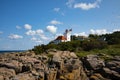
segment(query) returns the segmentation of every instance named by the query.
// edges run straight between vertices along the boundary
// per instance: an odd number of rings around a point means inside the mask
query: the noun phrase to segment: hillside
[[[10,53],[0,54],[0,80],[119,80],[120,78],[120,56],[111,56],[103,54],[89,54],[85,56],[87,57],[80,57],[82,58],[77,57],[75,53],[74,52],[66,51],[61,51],[53,49],[49,50],[48,49],[48,54],[45,54],[37,55],[32,51],[22,52],[14,53]],[[102,58],[106,57],[111,60],[105,60]]]
[[[120,36],[120,32],[115,32],[111,34],[101,35],[88,35],[90,36],[86,39],[81,41],[76,38],[70,42],[65,42],[57,44],[49,43],[51,44],[35,46],[34,49],[28,51],[22,52],[18,52],[10,53],[0,54],[0,80],[120,80],[120,40],[119,42]]]
[[[55,44],[51,42],[49,44],[45,45],[44,44],[36,46],[32,49],[36,54],[47,53],[47,50],[51,49],[55,49],[65,51],[69,51],[77,53],[77,54],[82,52],[87,53],[92,53],[96,54],[94,53],[100,53],[98,52],[102,53],[115,56],[116,55],[120,55],[120,31],[116,31],[118,32],[114,32],[110,34],[100,35],[95,35],[91,34],[88,36],[89,37],[83,40],[79,40],[78,38],[80,37],[72,36],[70,37],[72,37],[72,41],[68,42],[62,42],[58,44]]]

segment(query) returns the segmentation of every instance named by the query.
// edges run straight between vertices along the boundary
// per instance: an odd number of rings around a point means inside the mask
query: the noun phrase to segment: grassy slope
[[[120,56],[120,45],[119,44],[117,45],[110,45],[106,48],[101,50],[97,49],[89,51],[84,51],[78,52],[76,53],[78,57],[81,57],[79,58],[87,56],[89,54],[101,54],[111,56]],[[110,57],[102,56],[101,58],[105,59],[106,60],[110,59]]]

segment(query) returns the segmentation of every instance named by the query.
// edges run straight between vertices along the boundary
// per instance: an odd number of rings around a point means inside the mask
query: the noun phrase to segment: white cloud
[[[61,33],[57,34],[54,36],[63,36],[63,34]]]
[[[66,2],[66,5],[71,8],[73,5],[75,1],[76,0],[68,0],[68,2]]]
[[[53,26],[47,26],[46,29],[53,34],[55,34],[57,30],[57,27]]]
[[[83,36],[88,37],[88,35],[84,32],[80,32],[82,33],[74,33],[75,36]]]
[[[120,31],[120,29],[114,29],[113,32],[118,31]]]
[[[32,26],[28,24],[25,24],[24,27],[25,29],[30,30],[32,29]]]
[[[90,34],[95,34],[100,35],[108,33],[111,33],[109,32],[105,29],[96,29],[98,30],[91,29],[90,32]]]
[[[32,37],[31,40],[38,43],[42,43],[41,39],[40,41],[39,38],[33,37]]]
[[[38,35],[40,36],[40,38],[44,40],[48,40],[48,38],[43,34]]]
[[[79,32],[79,36],[87,36],[85,37],[89,36],[84,32],[80,33]]]
[[[60,8],[55,8],[53,9],[55,12],[59,12],[60,10]]]
[[[39,38],[33,37],[32,36],[31,40],[38,43],[42,43],[42,42]]]
[[[1,32],[0,30],[0,34],[3,34],[2,30]]]
[[[12,34],[8,36],[10,39],[19,39],[23,38],[23,36],[15,34]]]
[[[36,29],[36,34],[43,34],[45,32],[43,30],[39,29],[37,31]]]
[[[21,29],[21,27],[17,25],[16,27],[17,29]]]
[[[41,43],[44,41],[38,40],[34,42]]]
[[[33,35],[31,36],[36,35],[36,31],[32,30],[28,30],[26,33],[26,35]]]
[[[90,34],[96,34],[96,31],[92,29],[90,30]]]
[[[62,15],[62,16],[66,16],[65,15],[64,11],[61,11],[60,8],[55,8],[52,10]]]
[[[65,16],[65,13],[63,12],[60,13],[62,14],[60,15]]]
[[[36,41],[38,39],[36,37],[32,37],[31,40]]]
[[[44,40],[48,40],[48,38],[44,35],[44,31],[42,29],[38,29],[36,30],[28,30],[26,33],[26,35],[30,36],[33,36],[31,37],[33,38],[31,38],[31,40],[36,41],[40,38],[37,38],[33,37],[34,36],[38,36],[42,39]]]
[[[53,25],[62,24],[62,22],[55,20],[53,20],[49,23]]]
[[[102,0],[97,0],[93,3],[76,3],[74,6],[74,8],[79,8],[83,10],[89,10],[93,8],[99,8],[99,4],[101,1]]]
[[[40,29],[36,30],[28,30],[26,33],[26,35],[31,35],[31,36],[35,35],[39,35],[44,33],[44,31]]]

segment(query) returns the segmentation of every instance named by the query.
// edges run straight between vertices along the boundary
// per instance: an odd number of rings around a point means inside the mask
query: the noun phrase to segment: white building
[[[66,42],[71,41],[71,35],[72,29],[66,29],[63,36],[58,36],[54,41],[55,44],[57,44],[61,42]]]

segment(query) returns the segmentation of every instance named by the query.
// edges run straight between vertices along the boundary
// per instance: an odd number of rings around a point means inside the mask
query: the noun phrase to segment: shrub
[[[81,47],[84,49],[82,50],[89,51],[95,49],[102,49],[106,47],[107,47],[107,43],[104,41],[92,39],[87,40],[83,41]]]
[[[49,54],[48,52],[47,56],[50,58],[53,58],[53,54]]]

